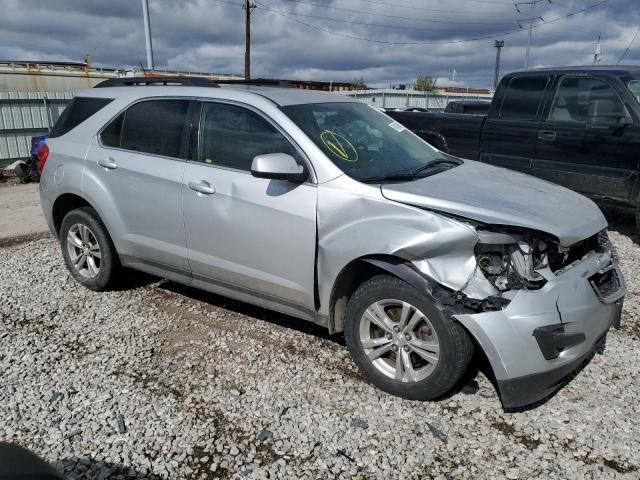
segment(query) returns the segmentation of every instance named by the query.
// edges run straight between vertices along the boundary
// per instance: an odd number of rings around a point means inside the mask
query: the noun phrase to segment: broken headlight
[[[480,235],[480,239],[475,249],[476,262],[478,267],[486,278],[498,291],[503,292],[508,290],[539,289],[544,285],[545,279],[538,271],[548,266],[548,243],[543,240],[532,237],[527,234],[511,234],[482,231]]]

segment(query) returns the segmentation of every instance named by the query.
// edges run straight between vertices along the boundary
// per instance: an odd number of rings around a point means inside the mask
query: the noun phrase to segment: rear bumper
[[[54,236],[56,236],[52,213],[53,207],[52,201],[49,197],[46,192],[49,180],[43,175],[39,184],[40,204],[49,229]]]
[[[570,374],[591,356],[611,326],[619,326],[624,295],[626,290],[622,273],[612,262],[610,254],[594,252],[561,274],[548,279],[544,287],[538,290],[524,290],[517,292],[509,305],[500,311],[455,316],[472,334],[484,351],[492,367],[505,408],[517,408],[539,401],[553,392],[566,376]],[[596,283],[604,270],[617,280],[612,283],[612,288],[598,288]]]

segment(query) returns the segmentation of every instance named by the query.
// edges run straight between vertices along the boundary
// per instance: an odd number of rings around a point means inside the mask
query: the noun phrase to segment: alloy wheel
[[[101,257],[101,251],[96,237],[89,227],[83,224],[77,223],[70,227],[67,235],[66,242],[70,260],[74,267],[80,275],[86,278],[94,278],[100,273]]]
[[[359,339],[366,355],[375,368],[384,375],[397,381],[408,383],[419,382],[431,375],[439,361],[439,346],[438,337],[433,326],[425,314],[416,307],[404,301],[393,299],[384,299],[372,303],[364,312],[360,320]]]

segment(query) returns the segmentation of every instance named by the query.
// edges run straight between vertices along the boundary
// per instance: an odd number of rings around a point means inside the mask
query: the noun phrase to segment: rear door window
[[[177,158],[186,158],[183,142],[190,100],[169,100],[149,100],[136,103],[112,121],[101,133],[101,141],[104,146],[119,148],[138,152]]]
[[[537,116],[538,112],[548,81],[547,77],[516,77],[511,80],[505,93],[501,108],[500,115],[503,119],[524,120],[534,120]]]
[[[103,98],[79,97],[75,97],[62,113],[56,122],[49,135],[50,138],[60,137],[76,127],[100,110],[114,100],[113,99]]]

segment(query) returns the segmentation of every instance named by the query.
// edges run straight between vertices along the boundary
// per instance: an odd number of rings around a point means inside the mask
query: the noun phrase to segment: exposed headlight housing
[[[540,289],[545,283],[545,278],[538,272],[548,266],[548,253],[549,249],[548,242],[534,237],[527,233],[509,233],[486,231],[479,231],[480,239],[475,249],[476,260],[478,267],[487,279],[501,292],[509,290],[534,289]]]

